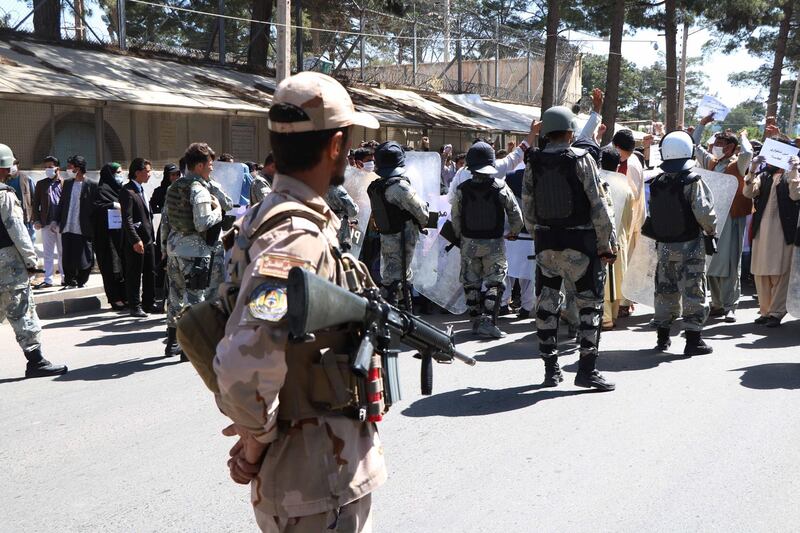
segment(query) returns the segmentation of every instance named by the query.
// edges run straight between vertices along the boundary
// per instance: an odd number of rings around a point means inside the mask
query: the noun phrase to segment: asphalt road
[[[615,393],[593,393],[572,386],[576,355],[573,345],[564,343],[567,381],[558,389],[540,389],[542,363],[534,358],[536,343],[531,321],[502,321],[510,336],[500,341],[477,341],[460,332],[461,349],[479,360],[477,367],[436,365],[435,396],[419,396],[417,361],[407,356],[401,361],[404,399],[380,425],[391,477],[374,496],[376,532],[691,531],[797,531],[800,514],[800,321],[787,322],[774,331],[753,324],[755,302],[747,297],[736,324],[711,323],[707,333],[716,353],[688,359],[681,355],[683,340],[676,336],[671,354],[654,353],[655,334],[643,309],[625,322],[627,329],[603,334],[601,369],[618,384]],[[20,380],[25,364],[7,323],[0,330],[0,532],[91,531],[254,531],[248,490],[229,481],[225,462],[232,440],[218,434],[226,422],[190,365],[163,356],[161,318],[137,321],[113,312],[46,321],[44,336],[46,356],[71,365],[71,373],[55,379]],[[456,330],[468,328],[464,321],[456,321]]]

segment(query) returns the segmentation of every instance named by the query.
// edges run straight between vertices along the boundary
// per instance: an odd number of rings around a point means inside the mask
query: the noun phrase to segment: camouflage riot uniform
[[[501,236],[492,238],[477,238],[465,236],[462,217],[462,210],[464,206],[464,190],[472,184],[481,184],[491,181],[503,210],[508,222],[510,234],[517,235],[523,228],[522,215],[513,192],[503,181],[483,174],[473,174],[471,179],[463,183],[457,188],[453,197],[451,216],[454,233],[460,239],[461,261],[460,280],[464,287],[466,299],[471,316],[484,315],[473,324],[473,331],[478,332],[483,325],[488,335],[495,337],[505,336],[496,326],[496,320],[505,286],[505,280],[508,268],[504,238],[504,220],[494,221]],[[481,289],[484,284],[486,288],[482,311],[481,300]],[[487,328],[489,319],[494,328]]]
[[[369,508],[369,493],[383,483],[387,475],[376,424],[324,409],[310,402],[308,398],[322,398],[325,392],[321,383],[314,382],[315,391],[309,391],[312,361],[323,349],[320,344],[337,346],[348,339],[348,332],[318,333],[314,341],[299,343],[288,340],[288,323],[283,317],[286,310],[286,279],[292,266],[303,266],[331,281],[343,280],[341,261],[334,254],[340,222],[323,199],[301,181],[278,173],[275,178],[273,191],[256,212],[245,217],[240,235],[252,240],[248,253],[253,260],[248,264],[235,249],[230,266],[231,280],[240,284],[239,295],[216,354],[214,368],[219,387],[218,404],[225,414],[252,433],[259,442],[269,445],[258,476],[252,486],[252,500],[259,525],[268,532],[273,530],[264,524],[295,523],[298,531],[324,531],[332,520],[330,513],[345,507],[339,520],[352,520],[345,511],[350,502]],[[307,217],[279,215],[281,209],[309,211]],[[265,224],[273,228],[259,237],[253,236],[254,231]],[[361,528],[348,529],[345,522],[339,522],[342,531],[357,531]]]
[[[210,281],[206,294],[211,295],[215,294],[220,285],[225,281],[225,252],[220,233],[213,244],[212,253],[213,261],[211,266],[212,270]],[[226,214],[233,209],[233,201],[222,189],[220,185],[214,180],[209,180],[207,183],[210,192],[218,201],[223,217],[233,217],[233,215]]]
[[[171,203],[169,188],[161,225],[161,233],[162,249],[167,251],[168,301],[167,311],[168,343],[167,350],[175,352],[174,340],[174,335],[177,317],[183,308],[200,302],[214,293],[219,285],[224,279],[224,259],[219,241],[215,242],[210,245],[206,242],[206,232],[214,226],[221,223],[223,214],[220,208],[212,209],[212,187],[201,177],[189,172],[171,185],[170,190],[176,184],[187,189],[189,206],[179,209],[174,198]],[[204,260],[204,267],[212,270],[206,274],[211,282],[199,283],[197,288],[188,288],[187,281],[191,278]],[[178,217],[182,218],[180,224],[175,221]]]
[[[568,143],[551,143],[541,152],[531,152],[523,183],[523,214],[527,228],[533,228],[537,254],[536,291],[538,297],[536,319],[540,353],[545,363],[545,384],[552,386],[563,380],[558,361],[557,338],[561,297],[562,279],[575,283],[575,298],[580,317],[579,333],[580,359],[576,384],[587,386],[584,378],[600,377],[595,368],[598,351],[606,270],[600,259],[601,255],[613,254],[616,239],[613,221],[600,184],[596,163],[584,150],[570,148]],[[537,171],[559,157],[568,158],[575,162],[560,169],[570,168],[570,181],[556,169],[555,181],[574,184],[575,188],[568,193],[571,212],[555,224],[545,225],[538,212],[545,213],[559,197],[548,194],[537,199]],[[613,390],[613,384],[608,384],[605,390]]]
[[[338,235],[340,246],[343,251],[349,251],[352,245],[350,223],[358,215],[359,209],[355,202],[344,187],[340,185],[337,186],[331,185],[326,193],[325,200],[329,206],[339,219],[341,223],[340,229]]]
[[[272,190],[271,186],[267,179],[261,175],[256,175],[250,189],[250,206],[253,206],[257,203],[262,201]]]
[[[15,333],[16,339],[27,360],[26,377],[39,377],[62,374],[67,371],[66,366],[53,365],[41,355],[41,328],[32,295],[28,269],[35,269],[37,264],[37,256],[32,242],[23,221],[22,207],[12,188],[0,182],[0,323],[7,318]]]
[[[655,280],[655,306],[654,323],[659,328],[669,329],[676,318],[681,315],[687,331],[702,331],[708,312],[706,301],[706,254],[703,235],[695,231],[695,238],[681,242],[658,242],[657,247],[658,261]],[[691,214],[705,234],[714,235],[716,230],[716,218],[711,191],[701,178],[683,186],[683,192],[691,208]],[[663,174],[657,180],[680,179],[674,175]],[[669,223],[673,225],[677,223],[677,213],[675,213]],[[651,208],[650,220],[657,213]]]

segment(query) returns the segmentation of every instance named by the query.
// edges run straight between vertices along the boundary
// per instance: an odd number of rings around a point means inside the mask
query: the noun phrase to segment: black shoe
[[[606,380],[597,370],[585,371],[579,369],[574,381],[575,386],[586,388],[594,388],[603,391],[611,391],[615,390],[615,384]]]
[[[498,316],[503,316],[507,315],[511,313],[509,306],[505,305],[500,307],[498,312]]]
[[[163,306],[153,305],[152,306],[148,306],[144,308],[145,312],[152,314],[164,314],[165,312]]]
[[[684,355],[692,356],[695,355],[704,355],[713,353],[713,348],[708,345],[702,340],[700,331],[685,331],[686,343],[684,351]]]
[[[725,311],[724,308],[711,308],[709,315],[711,317],[721,317],[725,315]]]
[[[148,314],[144,312],[144,311],[141,306],[136,306],[130,309],[130,316],[135,317],[144,318],[148,317]]]
[[[185,353],[181,350],[180,353],[180,357],[179,361],[182,362],[189,362],[189,360]]]
[[[759,316],[758,318],[754,320],[754,323],[758,325],[762,325],[766,324],[769,320],[770,317],[766,316]]]
[[[549,357],[543,358],[545,367],[545,374],[542,386],[545,387],[555,387],[564,380],[560,367],[557,356],[555,355]]]
[[[770,316],[766,322],[765,325],[769,328],[776,328],[780,326],[781,324],[781,318]]]
[[[43,282],[37,284],[33,286],[33,289],[38,290],[49,288],[53,287],[52,283],[51,283],[45,281],[41,281]]]
[[[530,318],[531,313],[532,312],[523,308],[520,308],[518,315],[519,320],[520,319],[526,319]]]
[[[65,374],[68,370],[65,365],[54,365],[43,357],[40,349],[36,349],[24,354],[28,362],[25,374],[25,378],[46,377],[55,376]]]
[[[61,284],[63,285],[61,289],[59,290],[62,291],[69,290],[77,288],[77,286],[75,285],[71,285],[69,284],[65,285]]]
[[[666,351],[671,346],[670,333],[670,328],[658,328],[657,332],[658,338],[656,350],[661,351]]]
[[[176,334],[176,327],[167,327],[167,337],[166,344],[164,352],[165,356],[172,356],[177,355],[182,352],[180,347],[177,341]]]

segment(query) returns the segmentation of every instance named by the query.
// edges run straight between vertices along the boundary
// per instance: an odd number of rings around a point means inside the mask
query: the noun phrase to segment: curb
[[[73,289],[63,292],[57,291],[44,294],[34,294],[34,300],[39,318],[46,319],[57,318],[76,313],[82,313],[100,310],[105,300],[103,287],[88,287],[81,289]]]

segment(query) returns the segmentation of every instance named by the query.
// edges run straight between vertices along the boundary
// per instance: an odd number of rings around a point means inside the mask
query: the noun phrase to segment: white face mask
[[[712,148],[712,154],[715,158],[720,159],[724,157],[724,147],[714,146]]]
[[[10,173],[12,176],[16,176],[18,173],[18,166],[16,165],[12,165],[10,169]]]
[[[373,172],[375,167],[374,161],[367,161],[363,163],[363,169],[368,172]]]
[[[115,177],[116,182],[120,185],[123,185],[124,183],[124,178],[122,173],[116,173],[114,177]]]
[[[46,168],[45,170],[45,174],[47,178],[53,178],[56,174],[56,168],[50,167],[52,168]]]
[[[73,170],[67,170],[66,173],[68,177],[68,178],[73,179],[77,176],[77,171]]]

